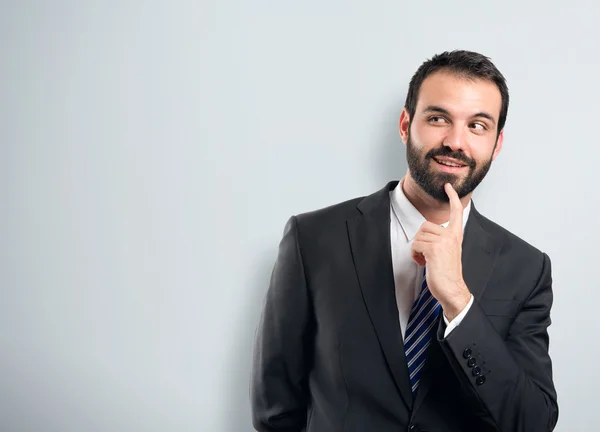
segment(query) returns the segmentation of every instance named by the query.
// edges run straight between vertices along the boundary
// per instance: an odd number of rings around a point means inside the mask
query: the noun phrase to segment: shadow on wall
[[[237,317],[238,330],[233,341],[233,356],[229,359],[227,370],[229,380],[225,385],[225,391],[218,392],[228,398],[220,405],[227,407],[228,416],[224,420],[225,428],[223,432],[249,432],[254,431],[251,418],[249,391],[251,372],[254,338],[264,303],[267,290],[277,254],[278,244],[274,244],[270,251],[255,256],[260,257],[256,262],[254,275],[246,287],[249,295],[244,304],[247,306],[242,316]],[[281,229],[283,234],[283,225]]]
[[[398,129],[398,121],[404,105],[403,101],[397,97],[388,107],[382,115],[383,119],[377,138],[377,153],[374,157],[375,164],[372,168],[377,182],[382,187],[388,182],[392,180],[399,180],[404,176],[407,170],[406,153],[406,148],[400,137]]]
[[[278,244],[274,244],[271,250],[262,254],[255,254],[259,257],[255,266],[255,275],[248,285],[250,297],[245,303],[247,307],[243,316],[238,317],[239,328],[237,336],[234,340],[234,355],[230,360],[228,366],[229,381],[223,393],[227,397],[222,406],[229,407],[228,416],[225,420],[226,427],[224,432],[249,432],[253,431],[251,420],[249,397],[249,389],[251,373],[253,346],[256,330],[264,302],[266,293],[277,254]],[[405,174],[407,167],[405,156],[405,147],[398,134],[398,120],[404,103],[396,101],[384,113],[379,134],[376,139],[378,145],[373,149],[378,153],[373,155],[374,166],[372,167],[375,183],[381,187],[391,180],[400,178]]]

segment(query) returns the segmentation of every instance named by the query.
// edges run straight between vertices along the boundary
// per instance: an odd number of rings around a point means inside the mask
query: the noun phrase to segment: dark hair
[[[405,103],[405,107],[409,114],[409,118],[412,120],[415,113],[417,101],[422,83],[428,76],[437,71],[442,70],[457,74],[468,79],[480,79],[494,82],[497,86],[500,92],[502,102],[497,131],[498,135],[505,125],[508,110],[509,100],[509,93],[505,78],[487,56],[478,53],[464,50],[456,50],[449,52],[445,52],[436,55],[422,64],[417,70],[411,79]]]

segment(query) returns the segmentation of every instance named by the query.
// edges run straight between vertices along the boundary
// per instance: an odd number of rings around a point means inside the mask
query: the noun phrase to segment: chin
[[[464,184],[465,180],[464,178],[460,178],[453,174],[443,173],[435,173],[435,181],[441,190],[444,191],[444,185],[449,182],[456,191]]]
[[[461,188],[464,184],[463,179],[457,179],[456,176],[451,175],[451,178],[442,178],[440,179],[436,178],[436,182],[435,186],[433,190],[425,191],[431,196],[435,199],[441,202],[445,203],[449,203],[449,198],[445,190],[445,184],[450,183],[451,185],[458,194],[459,198],[463,198],[467,194],[461,193]]]

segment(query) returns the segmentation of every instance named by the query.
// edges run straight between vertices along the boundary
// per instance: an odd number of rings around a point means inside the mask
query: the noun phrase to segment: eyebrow
[[[450,112],[447,110],[443,108],[438,106],[430,105],[423,110],[423,113],[440,113],[449,116],[451,116]],[[496,121],[493,116],[485,112],[479,112],[475,114],[470,117],[474,118],[478,117],[487,119],[496,124]]]

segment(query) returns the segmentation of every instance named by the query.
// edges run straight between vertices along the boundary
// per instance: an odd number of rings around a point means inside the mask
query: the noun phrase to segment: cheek
[[[443,141],[444,137],[444,129],[442,128],[429,127],[425,126],[415,125],[411,129],[411,138],[414,143],[420,147],[428,150],[434,147],[440,146]]]
[[[478,137],[470,143],[469,149],[471,154],[470,156],[475,159],[478,164],[486,163],[492,158],[494,150],[495,143],[495,139],[491,139],[482,137]]]

